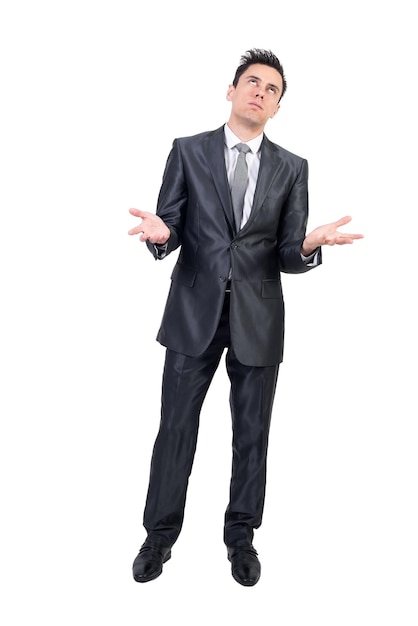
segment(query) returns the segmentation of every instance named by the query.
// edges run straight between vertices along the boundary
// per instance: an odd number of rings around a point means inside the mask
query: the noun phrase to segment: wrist
[[[159,241],[160,244],[164,244],[168,242],[168,238],[169,240],[171,233],[167,226],[166,228],[166,233],[164,233],[161,237]]]
[[[301,253],[303,256],[308,257],[312,255],[315,251],[317,248],[318,247],[313,247],[303,244],[301,249]]]

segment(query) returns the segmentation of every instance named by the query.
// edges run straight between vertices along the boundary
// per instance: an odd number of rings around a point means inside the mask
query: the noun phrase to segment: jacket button
[[[226,277],[224,275],[220,275],[222,276],[219,276],[220,281],[224,282],[226,281]]]

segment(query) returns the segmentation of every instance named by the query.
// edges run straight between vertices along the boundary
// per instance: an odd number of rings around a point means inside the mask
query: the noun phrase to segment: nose
[[[264,91],[260,86],[256,94],[256,97],[260,97],[262,100],[264,97]]]

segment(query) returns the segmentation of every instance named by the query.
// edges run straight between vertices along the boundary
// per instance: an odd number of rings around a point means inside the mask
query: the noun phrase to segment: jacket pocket
[[[171,277],[172,282],[178,282],[188,287],[193,287],[195,281],[196,275],[196,271],[193,269],[181,264],[182,263],[177,263],[174,267]]]
[[[281,281],[278,279],[266,279],[262,281],[262,294],[261,294],[263,298],[277,298],[282,299],[282,292]]]

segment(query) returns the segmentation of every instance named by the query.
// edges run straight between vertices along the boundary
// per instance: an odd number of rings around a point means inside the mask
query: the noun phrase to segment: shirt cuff
[[[154,244],[155,255],[157,259],[164,259],[167,254],[167,250],[168,244],[167,242],[163,244]]]
[[[319,247],[318,249],[308,256],[304,256],[301,252],[301,257],[303,262],[307,264],[308,266],[313,267],[318,265],[318,263]]]

